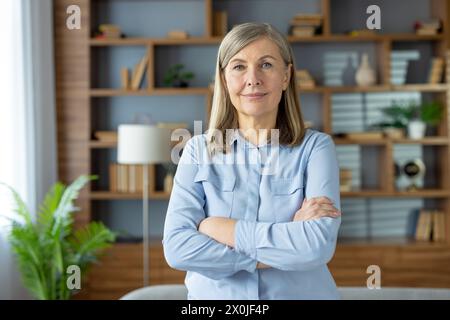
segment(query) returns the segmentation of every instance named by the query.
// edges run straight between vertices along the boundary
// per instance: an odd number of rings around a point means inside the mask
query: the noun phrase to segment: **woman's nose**
[[[253,69],[254,70],[249,70],[248,74],[247,85],[248,86],[256,86],[261,85],[261,80],[259,75],[258,74],[257,70]]]

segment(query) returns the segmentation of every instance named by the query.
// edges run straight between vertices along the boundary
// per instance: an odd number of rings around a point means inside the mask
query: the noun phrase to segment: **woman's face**
[[[271,118],[276,119],[278,108],[282,93],[289,85],[291,64],[287,68],[284,62],[275,43],[266,38],[261,38],[249,44],[231,58],[224,72],[227,89],[232,103],[236,109],[240,117],[253,117],[261,120],[265,118]]]

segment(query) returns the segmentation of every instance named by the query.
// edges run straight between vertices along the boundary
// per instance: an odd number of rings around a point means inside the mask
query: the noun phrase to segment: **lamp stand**
[[[144,163],[143,168],[143,173],[144,177],[143,182],[143,287],[148,286],[149,282],[149,234],[148,225],[149,221],[148,202],[148,165]]]

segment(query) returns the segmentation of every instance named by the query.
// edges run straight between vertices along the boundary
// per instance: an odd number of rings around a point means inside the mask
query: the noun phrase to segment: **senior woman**
[[[327,266],[334,253],[340,224],[339,171],[334,143],[329,135],[305,127],[299,105],[292,49],[284,36],[271,25],[264,23],[244,23],[233,28],[224,38],[219,48],[216,69],[214,93],[211,116],[207,133],[195,136],[187,142],[178,166],[166,216],[163,241],[165,258],[171,267],[187,271],[185,282],[190,299],[339,299],[336,286]]]

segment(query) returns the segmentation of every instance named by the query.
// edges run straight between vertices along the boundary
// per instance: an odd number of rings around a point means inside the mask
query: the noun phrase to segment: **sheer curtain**
[[[38,204],[47,190],[56,180],[56,150],[53,53],[52,0],[1,0],[0,5],[0,38],[5,44],[0,51],[0,59],[2,66],[0,77],[0,180],[14,187],[25,201],[31,212],[35,213]],[[19,275],[7,243],[8,221],[14,207],[11,197],[5,189],[1,187],[0,192],[0,299],[19,299],[28,297],[19,280]]]

